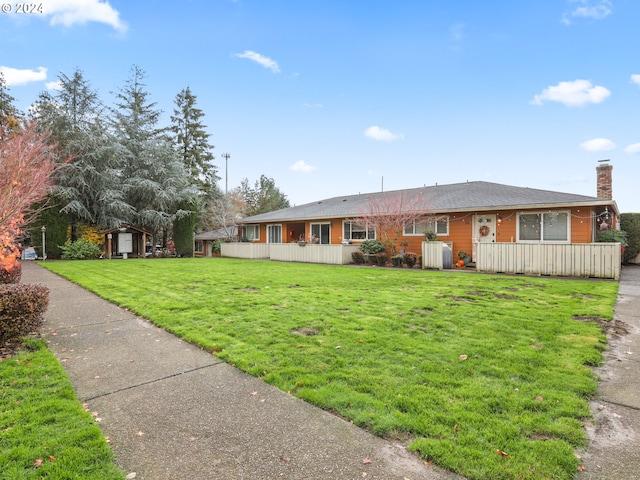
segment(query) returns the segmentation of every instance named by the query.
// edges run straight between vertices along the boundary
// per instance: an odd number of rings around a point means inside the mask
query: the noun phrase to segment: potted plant
[[[433,231],[429,230],[424,232],[425,236],[425,241],[436,241],[437,239],[437,234]]]
[[[460,250],[457,254],[460,261],[463,261],[465,266],[466,265],[469,264],[471,261],[472,260],[470,255],[466,251]]]

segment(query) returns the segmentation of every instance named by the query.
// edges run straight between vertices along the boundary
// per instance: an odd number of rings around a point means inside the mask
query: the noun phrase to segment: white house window
[[[424,236],[425,232],[434,232],[438,235],[446,236],[449,235],[449,218],[445,216],[441,216],[439,217],[428,217],[416,220],[405,224],[404,229],[404,236],[410,236],[414,235],[419,236]]]
[[[311,223],[311,243],[326,244],[330,244],[330,223]]]
[[[267,225],[267,243],[282,243],[282,225]]]
[[[518,241],[525,242],[568,242],[570,238],[570,234],[569,229],[570,225],[568,212],[564,211],[552,211],[554,212],[518,214]]]
[[[250,225],[245,225],[244,230],[244,236],[250,241],[254,241],[259,240],[260,236],[260,229],[258,224],[248,224]]]
[[[198,253],[202,253],[204,249],[203,248],[203,241],[199,240],[196,240],[195,242],[194,251]]]
[[[343,221],[343,240],[374,240],[376,237],[376,233],[374,228],[362,226],[352,221]]]

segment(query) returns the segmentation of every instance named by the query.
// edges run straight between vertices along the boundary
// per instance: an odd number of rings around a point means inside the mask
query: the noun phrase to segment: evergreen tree
[[[7,85],[3,74],[0,71],[0,140],[4,139],[8,132],[18,127],[20,115],[18,111],[14,106],[15,98],[9,94]]]
[[[104,227],[114,227],[131,221],[132,209],[125,201],[124,191],[119,176],[122,166],[120,149],[114,137],[108,132],[103,115],[103,107],[96,91],[92,90],[90,85],[79,69],[70,77],[60,73],[61,89],[53,96],[47,93],[41,94],[34,110],[34,116],[38,119],[40,126],[50,131],[59,158],[70,158],[71,160],[58,174],[53,194],[63,213],[69,215],[73,226],[78,220]],[[75,240],[75,229],[72,229],[72,240]]]
[[[177,255],[180,257],[192,257],[194,253],[194,234],[197,218],[197,208],[195,204],[185,204],[187,203],[181,205],[181,209],[191,213],[174,221],[173,226],[173,239]]]
[[[274,179],[261,175],[260,179],[256,181],[253,188],[249,184],[248,178],[244,178],[241,183],[240,190],[245,199],[246,205],[246,209],[245,213],[250,216],[273,211],[284,208],[288,208],[290,204],[285,194],[281,192],[275,184]]]
[[[122,154],[125,162],[122,169],[122,181],[125,188],[127,202],[135,211],[133,223],[149,231],[155,235],[167,231],[173,221],[190,213],[178,207],[183,202],[191,202],[195,195],[195,189],[189,184],[189,176],[175,150],[165,134],[165,129],[158,128],[158,121],[162,111],[155,108],[157,103],[150,102],[148,93],[145,89],[144,72],[135,65],[124,87],[116,94],[117,104],[113,111],[115,133],[122,148]]]
[[[67,215],[61,212],[61,206],[54,200],[50,201],[48,206],[40,211],[37,218],[31,222],[30,236],[32,244],[38,252],[42,245],[41,226],[46,226],[46,254],[48,259],[59,259],[62,253],[61,246],[64,245],[68,238],[68,233],[69,219]]]
[[[212,152],[214,146],[209,143],[210,134],[206,132],[206,126],[202,121],[204,114],[202,110],[196,107],[196,96],[192,94],[188,86],[176,96],[174,113],[171,117],[172,124],[170,128],[174,137],[174,144],[191,178],[191,183],[197,186],[201,193],[208,196],[216,189],[219,178],[217,174],[217,167],[213,164],[214,156]]]

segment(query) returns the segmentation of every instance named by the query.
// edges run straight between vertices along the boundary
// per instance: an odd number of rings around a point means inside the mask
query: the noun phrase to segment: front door
[[[475,241],[482,243],[489,243],[496,242],[496,214],[485,214],[483,215],[477,215],[475,221],[474,232],[473,236]]]

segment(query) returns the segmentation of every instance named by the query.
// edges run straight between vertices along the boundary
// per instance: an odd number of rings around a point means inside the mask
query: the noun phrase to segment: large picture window
[[[376,233],[374,228],[369,227],[365,227],[356,223],[352,221],[344,221],[343,226],[343,240],[374,240],[376,237]]]
[[[565,211],[553,212],[536,213],[518,214],[518,241],[525,242],[568,242],[570,238],[569,225],[569,213]]]
[[[441,216],[437,217],[427,217],[406,223],[404,227],[404,236],[410,236],[414,235],[419,236],[424,236],[426,232],[434,232],[438,235],[446,236],[449,235],[449,218],[445,216]]]
[[[250,241],[255,241],[259,240],[260,236],[260,232],[259,225],[257,224],[249,224],[244,226],[244,237]]]

